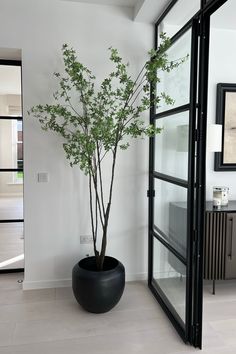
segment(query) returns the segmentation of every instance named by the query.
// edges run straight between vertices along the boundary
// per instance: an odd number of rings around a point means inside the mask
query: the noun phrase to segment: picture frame
[[[216,123],[222,125],[222,152],[215,152],[214,171],[236,171],[236,84],[223,83],[219,83],[217,86],[217,92],[216,115]]]

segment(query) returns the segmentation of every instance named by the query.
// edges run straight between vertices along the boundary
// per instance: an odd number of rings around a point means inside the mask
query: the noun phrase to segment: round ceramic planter
[[[119,301],[123,293],[125,285],[125,267],[117,260],[115,258],[106,256],[104,262],[104,269],[101,271],[97,271],[96,266],[95,257],[88,257],[83,259],[74,266],[72,273],[72,286],[74,295],[79,304],[86,310],[93,313],[104,313],[112,309]]]

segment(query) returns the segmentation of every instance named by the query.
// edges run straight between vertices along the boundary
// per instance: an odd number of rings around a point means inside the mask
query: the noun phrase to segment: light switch
[[[38,182],[41,183],[47,183],[49,180],[49,176],[47,172],[42,172],[38,173]]]

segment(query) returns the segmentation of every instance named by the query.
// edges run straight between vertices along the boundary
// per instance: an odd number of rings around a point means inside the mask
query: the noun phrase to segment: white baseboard
[[[126,274],[126,282],[139,281],[143,281],[148,279],[148,277],[147,273],[137,273],[133,274]]]
[[[59,280],[35,281],[23,281],[23,290],[28,290],[41,289],[52,288],[71,287],[72,283],[72,280],[70,279],[61,279]]]
[[[23,290],[30,290],[41,289],[52,288],[71,287],[72,285],[72,280],[70,279],[58,279],[60,280],[34,281],[23,281]],[[126,282],[139,281],[147,280],[147,273],[138,273],[134,274],[126,274]]]

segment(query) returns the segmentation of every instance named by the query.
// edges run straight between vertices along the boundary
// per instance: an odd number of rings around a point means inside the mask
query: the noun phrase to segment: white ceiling
[[[18,66],[14,66],[0,65],[0,95],[11,94],[21,94],[21,68]]]
[[[65,1],[69,1],[85,3],[89,3],[105,5],[115,5],[122,6],[133,7],[140,1],[138,0],[62,0]]]
[[[154,23],[167,5],[171,0],[59,0],[62,1],[68,1],[81,3],[107,5],[125,6],[133,9],[133,20],[139,22]]]

